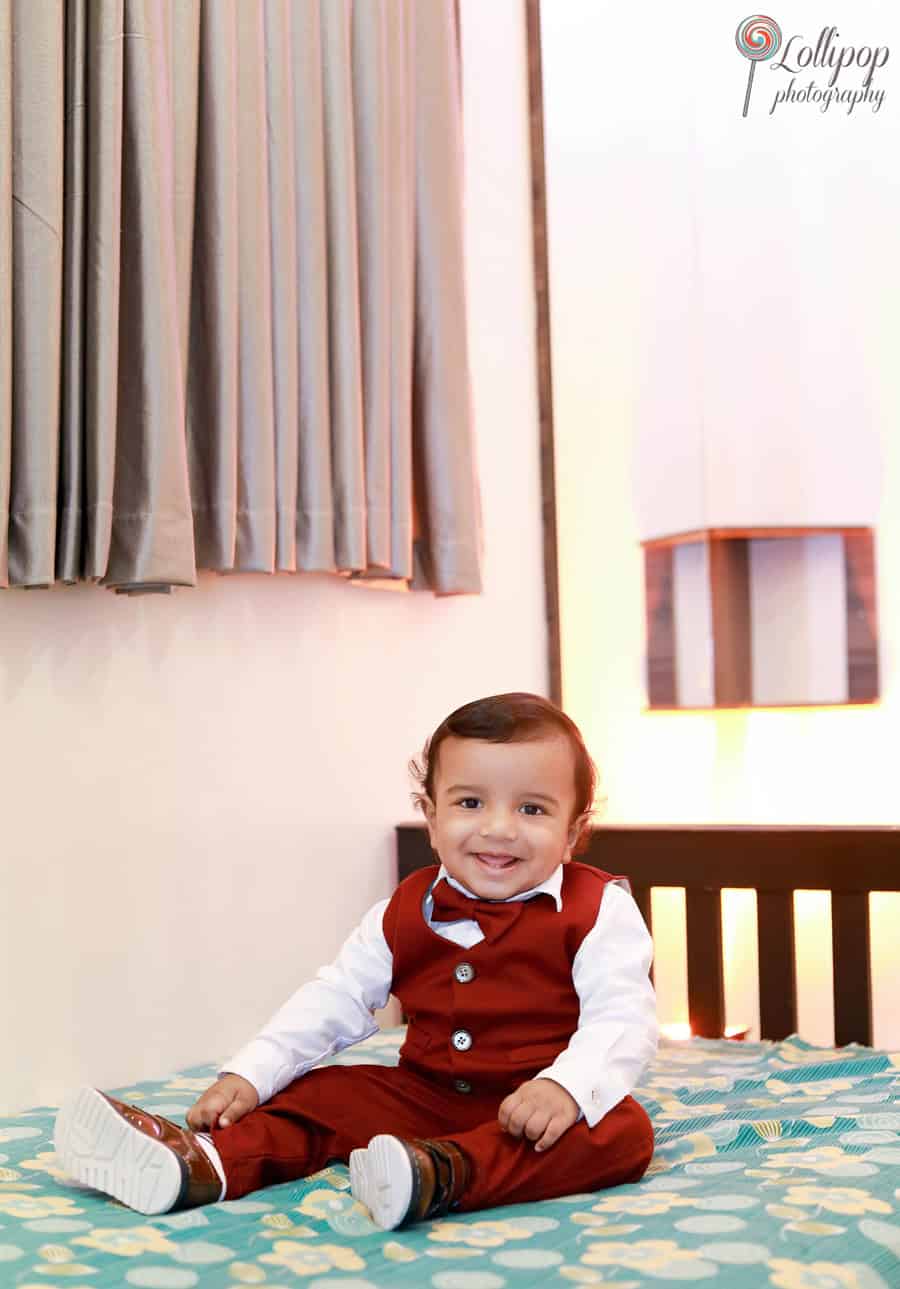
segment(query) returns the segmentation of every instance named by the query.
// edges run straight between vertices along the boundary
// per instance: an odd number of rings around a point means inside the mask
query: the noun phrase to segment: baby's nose
[[[511,840],[515,838],[517,834],[516,816],[503,808],[495,808],[484,817],[480,831],[481,836],[485,837],[494,836],[501,837]]]

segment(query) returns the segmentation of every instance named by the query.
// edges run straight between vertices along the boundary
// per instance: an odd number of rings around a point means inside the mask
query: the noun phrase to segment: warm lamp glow
[[[686,1022],[663,1023],[660,1027],[662,1035],[670,1039],[682,1041],[689,1040],[692,1036],[690,1025]]]
[[[692,1035],[690,1024],[686,1022],[671,1022],[660,1025],[661,1034],[666,1038],[677,1041],[686,1041],[691,1039]],[[749,1032],[749,1026],[739,1024],[726,1026],[723,1037],[739,1041],[745,1040]]]

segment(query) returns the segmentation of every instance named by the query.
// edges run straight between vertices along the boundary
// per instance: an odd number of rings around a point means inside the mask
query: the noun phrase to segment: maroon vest
[[[527,902],[520,917],[490,944],[486,939],[468,950],[437,934],[425,921],[421,905],[438,872],[436,865],[417,871],[400,884],[384,913],[383,932],[393,955],[392,993],[400,999],[408,1020],[408,1033],[400,1054],[400,1064],[458,1091],[501,1092],[537,1075],[566,1047],[578,1024],[580,1005],[572,980],[572,964],[582,942],[594,925],[609,874],[577,862],[564,865],[561,912],[547,895]]]

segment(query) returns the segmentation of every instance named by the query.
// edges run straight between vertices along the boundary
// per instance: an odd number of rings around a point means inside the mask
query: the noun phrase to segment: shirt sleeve
[[[655,995],[648,973],[652,957],[652,941],[633,897],[621,887],[610,883],[605,889],[595,925],[582,942],[573,964],[573,982],[581,1004],[578,1026],[566,1049],[536,1077],[550,1078],[563,1086],[577,1102],[589,1126],[593,1126],[634,1088],[657,1047],[658,1035]]]
[[[346,940],[333,963],[323,967],[277,1011],[259,1033],[222,1067],[221,1072],[236,1073],[251,1082],[258,1092],[261,1104],[327,1057],[370,1036],[377,1031],[372,1012],[386,1004],[392,983],[392,955],[383,933],[383,916],[389,901],[384,900],[375,905]]]

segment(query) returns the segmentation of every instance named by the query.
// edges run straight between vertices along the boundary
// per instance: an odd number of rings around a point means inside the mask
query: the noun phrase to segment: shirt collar
[[[561,890],[563,878],[563,865],[561,864],[541,884],[512,896],[507,902],[523,901],[539,894],[548,894],[554,899],[558,913],[562,908]],[[431,889],[443,878],[453,887],[469,898],[475,899],[480,898],[450,875],[443,864],[440,864],[438,875]]]

